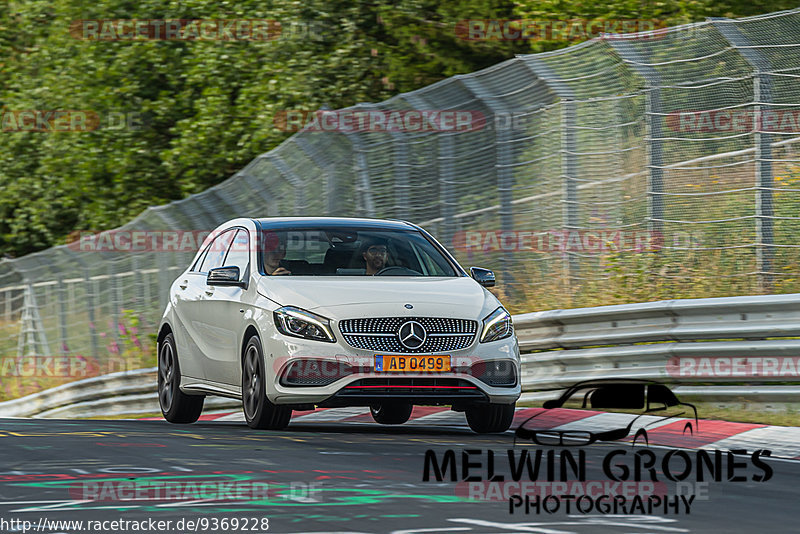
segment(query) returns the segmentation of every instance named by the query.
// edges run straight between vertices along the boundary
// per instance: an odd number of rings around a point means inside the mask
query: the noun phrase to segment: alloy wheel
[[[251,345],[246,352],[244,370],[245,376],[243,396],[245,412],[248,418],[253,419],[260,404],[263,390],[262,380],[259,367],[259,356],[257,348]]]
[[[164,342],[161,347],[161,352],[159,356],[159,398],[163,411],[169,411],[172,406],[173,398],[173,384],[175,373],[175,360],[173,351],[170,343]]]

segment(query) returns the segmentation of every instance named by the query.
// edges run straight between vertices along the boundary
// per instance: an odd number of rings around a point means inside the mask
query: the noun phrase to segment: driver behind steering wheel
[[[372,239],[366,241],[362,246],[362,256],[365,262],[366,268],[365,275],[374,275],[386,266],[388,255],[387,241],[380,239]]]

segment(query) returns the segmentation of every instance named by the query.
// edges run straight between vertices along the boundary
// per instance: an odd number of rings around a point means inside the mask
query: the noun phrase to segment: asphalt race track
[[[470,467],[467,474],[485,479],[502,474],[510,481],[508,451],[546,454],[548,449],[529,444],[513,444],[513,434],[478,436],[463,428],[415,425],[391,427],[381,425],[294,421],[285,432],[253,431],[241,422],[203,421],[183,427],[160,421],[79,421],[0,419],[0,525],[5,532],[23,532],[22,524],[10,520],[28,520],[27,531],[38,532],[40,521],[75,520],[149,520],[174,522],[160,532],[220,531],[221,520],[249,521],[230,531],[294,533],[396,533],[409,532],[498,533],[531,532],[555,534],[570,533],[797,532],[797,504],[800,500],[800,463],[791,459],[761,458],[772,472],[769,480],[758,482],[753,477],[766,474],[746,456],[738,456],[743,465],[732,467],[745,481],[727,481],[729,462],[723,461],[720,482],[707,482],[691,505],[690,513],[642,513],[564,513],[564,503],[556,513],[524,513],[524,505],[511,514],[509,499],[498,494],[491,500],[469,500],[464,490],[466,482],[451,482],[447,471],[444,482],[423,481],[426,450],[433,450],[442,464],[447,450],[455,451],[458,478],[462,478],[462,452],[468,450],[479,467]],[[634,472],[633,455],[644,447],[632,448],[629,443],[596,444],[585,448],[586,481],[610,481],[602,467],[603,459],[615,451]],[[184,493],[169,498],[132,500],[122,488],[162,481],[184,484]],[[226,498],[187,489],[191,483],[239,482],[252,493]],[[48,529],[44,521],[41,532],[100,532],[112,530],[87,530],[86,525]],[[671,448],[651,447],[659,465]],[[494,451],[494,473],[487,472],[488,450]],[[209,522],[189,529],[186,521],[202,518]],[[696,481],[695,470],[686,480]],[[696,451],[686,451],[693,460]],[[183,518],[182,529],[174,527]],[[660,467],[655,473],[663,480]]]

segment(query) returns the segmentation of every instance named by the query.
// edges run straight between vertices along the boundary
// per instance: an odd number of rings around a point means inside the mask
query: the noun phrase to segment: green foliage
[[[522,53],[569,44],[461,40],[454,30],[457,21],[474,18],[662,17],[672,22],[688,22],[712,14],[748,14],[785,7],[783,2],[713,4],[706,0],[673,0],[657,3],[619,2],[600,4],[578,1],[442,0],[375,1],[351,0],[263,1],[171,0],[49,0],[11,0],[0,4],[0,108],[7,110],[90,110],[102,118],[100,129],[83,133],[0,132],[0,254],[21,255],[61,243],[72,230],[104,230],[130,219],[147,207],[182,198],[221,182],[253,159],[283,141],[289,134],[274,127],[273,118],[279,110],[347,107],[359,102],[383,100],[399,92],[410,91],[452,75],[474,71]],[[82,19],[152,19],[156,18],[275,19],[286,28],[302,28],[310,22],[310,33],[286,31],[283,39],[267,42],[120,42],[79,40],[70,35],[70,22]],[[109,113],[139,114],[141,127],[112,129],[106,126]]]

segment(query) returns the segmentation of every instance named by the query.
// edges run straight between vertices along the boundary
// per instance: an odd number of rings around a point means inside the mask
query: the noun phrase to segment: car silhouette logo
[[[427,333],[424,327],[417,321],[406,321],[399,329],[397,334],[401,344],[408,349],[412,350],[417,349],[424,344],[427,336]]]

